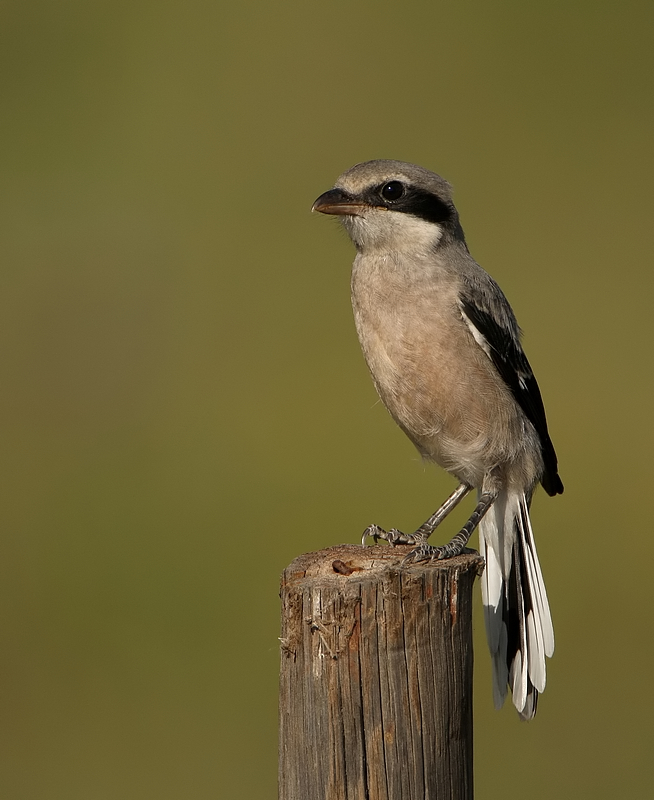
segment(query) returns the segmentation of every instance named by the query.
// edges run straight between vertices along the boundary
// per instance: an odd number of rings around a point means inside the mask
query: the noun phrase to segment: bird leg
[[[426,560],[432,561],[446,559],[460,555],[466,546],[472,533],[491,506],[497,497],[497,492],[482,492],[476,507],[468,520],[458,534],[457,533],[447,545],[433,547],[425,541],[421,543],[404,558],[403,563],[415,563]]]
[[[380,538],[387,541],[393,546],[400,544],[423,545],[435,529],[470,491],[472,487],[462,482],[437,510],[412,534],[406,534],[394,528],[387,531],[376,525],[370,525],[364,532],[361,545],[365,545],[366,537],[372,537],[376,544]]]

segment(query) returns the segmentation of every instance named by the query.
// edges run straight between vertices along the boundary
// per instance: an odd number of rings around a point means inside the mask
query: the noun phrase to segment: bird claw
[[[388,541],[390,544],[394,544],[394,529],[387,531],[374,523],[366,528],[362,536],[362,546],[366,546],[366,539],[370,537],[373,539],[376,545],[380,539]]]
[[[424,537],[420,534],[416,533],[412,534],[406,534],[399,530],[394,528],[387,531],[374,524],[367,527],[364,532],[362,538],[362,545],[365,545],[366,540],[369,536],[374,539],[375,545],[380,539],[387,541],[391,546],[402,545],[417,545],[424,542]]]

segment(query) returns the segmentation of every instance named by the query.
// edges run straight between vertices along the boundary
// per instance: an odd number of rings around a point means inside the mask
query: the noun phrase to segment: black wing
[[[465,297],[460,297],[461,305],[464,313],[486,341],[488,345],[488,354],[516,401],[536,430],[540,438],[544,467],[544,472],[541,482],[546,492],[551,496],[562,493],[564,488],[557,470],[557,457],[548,432],[545,411],[540,391],[535,377],[517,337],[517,324],[515,332],[510,329],[508,317],[505,326],[493,315]],[[495,283],[495,286],[505,303],[505,298]]]

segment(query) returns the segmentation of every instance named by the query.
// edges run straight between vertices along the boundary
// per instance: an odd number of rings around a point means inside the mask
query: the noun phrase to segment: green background
[[[654,3],[644,2],[302,2],[26,2],[0,6],[0,400],[0,557],[0,796],[9,800],[275,798],[279,573],[298,553],[357,538],[369,522],[409,529],[423,521],[455,484],[447,475],[425,467],[376,399],[356,341],[349,304],[350,242],[332,221],[309,212],[312,203],[349,165],[372,158],[398,158],[429,167],[451,180],[472,254],[501,284],[516,310],[545,399],[567,493],[552,501],[539,492],[532,514],[556,626],[557,647],[536,721],[521,724],[511,707],[493,711],[480,601],[476,599],[475,767],[478,799],[654,797],[651,520]]]

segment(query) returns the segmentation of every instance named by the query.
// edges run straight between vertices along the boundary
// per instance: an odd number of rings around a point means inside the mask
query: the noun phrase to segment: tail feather
[[[482,591],[487,637],[493,664],[493,695],[496,708],[501,708],[510,685],[513,703],[523,719],[531,719],[536,712],[538,694],[544,690],[546,681],[545,658],[551,656],[554,650],[554,635],[548,601],[536,550],[529,514],[529,500],[524,493],[506,491],[501,494],[480,523],[480,548],[486,562],[482,583]]]
[[[496,551],[492,546],[486,547],[487,536],[479,535],[480,552],[486,564],[481,580],[482,600],[484,609],[486,633],[493,664],[493,696],[495,708],[500,709],[504,702],[507,690],[509,672],[505,655],[507,648],[507,628],[497,616],[501,613],[503,584],[502,573]],[[492,506],[486,517],[493,512]]]
[[[534,590],[534,596],[537,604],[542,625],[541,629],[543,634],[544,640],[545,655],[550,658],[554,652],[554,633],[547,595],[540,565],[537,554],[533,532],[529,514],[529,507],[524,497],[521,504],[522,518],[522,529],[524,536],[525,545],[524,549],[526,554],[528,565],[527,569],[530,576],[530,582]]]

